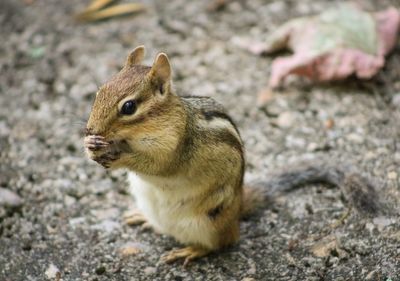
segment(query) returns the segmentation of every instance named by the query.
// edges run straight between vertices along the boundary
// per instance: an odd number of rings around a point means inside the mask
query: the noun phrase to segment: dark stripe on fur
[[[243,146],[239,139],[230,131],[227,129],[222,129],[216,130],[218,129],[214,130],[209,130],[208,133],[211,138],[210,138],[214,143],[215,144],[221,143],[225,143],[232,147],[238,151],[242,154],[243,154]]]
[[[202,111],[202,113],[204,117],[207,121],[213,120],[215,118],[220,118],[229,121],[234,128],[236,132],[240,135],[236,125],[232,119],[229,115],[223,112],[217,111]]]

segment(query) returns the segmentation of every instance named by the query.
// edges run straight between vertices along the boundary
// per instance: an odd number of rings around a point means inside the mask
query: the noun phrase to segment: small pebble
[[[313,254],[317,257],[326,257],[330,255],[332,251],[338,248],[338,243],[337,239],[333,236],[329,236],[314,245],[311,250]]]
[[[391,225],[393,223],[391,219],[386,217],[382,217],[384,216],[380,217],[377,217],[373,219],[373,223],[377,226],[378,230],[381,231],[387,226]]]
[[[250,263],[250,267],[248,271],[247,270],[247,274],[251,275],[255,275],[257,270],[255,262],[251,261],[253,262],[248,262]]]
[[[397,174],[395,171],[392,171],[388,173],[388,179],[391,180],[397,180],[398,175]]]
[[[99,220],[113,219],[118,217],[119,215],[119,210],[116,208],[106,208],[108,209],[91,210],[91,214],[92,214]]]
[[[331,129],[333,128],[335,124],[333,119],[329,119],[325,121],[325,128],[327,129]]]
[[[121,227],[119,223],[112,220],[106,219],[97,224],[92,225],[91,228],[96,230],[103,231],[107,233],[113,232],[115,230]]]
[[[45,272],[47,279],[52,280],[56,280],[60,279],[60,271],[54,264],[50,264],[48,268]]]
[[[156,273],[157,271],[155,267],[147,267],[144,269],[144,273],[147,275],[151,275]]]
[[[400,108],[400,93],[396,94],[395,94],[392,99],[392,104],[396,107]]]
[[[135,255],[141,252],[142,251],[138,248],[133,246],[127,246],[122,248],[121,247],[120,252],[123,257],[127,257],[130,256]]]
[[[281,113],[276,121],[276,123],[279,127],[283,128],[287,128],[292,126],[294,124],[295,120],[295,115],[291,112],[287,111],[289,112],[285,112]]]
[[[376,280],[377,271],[376,270],[372,270],[374,271],[369,272],[366,277],[365,280]]]
[[[316,143],[312,142],[307,145],[307,150],[310,151],[316,151],[319,147],[320,146]]]
[[[106,271],[106,267],[104,265],[100,265],[102,266],[97,267],[95,271],[95,272],[97,275],[101,275],[105,273]]]
[[[3,206],[7,208],[16,208],[20,207],[23,203],[23,201],[19,195],[8,189],[2,188],[0,188],[0,206]]]

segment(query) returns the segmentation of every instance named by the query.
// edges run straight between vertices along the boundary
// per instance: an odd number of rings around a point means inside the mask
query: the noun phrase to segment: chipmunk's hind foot
[[[162,255],[161,259],[163,262],[170,263],[180,259],[184,259],[183,267],[184,266],[185,267],[193,260],[204,256],[211,252],[209,250],[202,248],[190,246],[184,248],[171,250],[163,256]]]
[[[133,209],[128,211],[123,214],[123,218],[124,222],[128,225],[143,225],[147,226],[149,225],[146,218],[145,217],[138,209]]]

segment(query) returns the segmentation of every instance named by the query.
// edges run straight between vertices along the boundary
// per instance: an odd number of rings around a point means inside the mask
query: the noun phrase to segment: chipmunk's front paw
[[[113,162],[119,159],[121,154],[120,150],[116,149],[112,142],[107,142],[104,137],[97,135],[90,135],[85,137],[84,142],[85,147],[87,153],[90,158],[100,164],[106,168],[110,168]]]
[[[141,212],[141,211],[135,208],[125,212],[123,215],[123,221],[128,225],[132,226],[141,225],[141,230],[145,231],[150,230],[160,235],[161,231],[155,228],[147,219]]]
[[[85,148],[90,151],[98,151],[103,149],[109,147],[110,143],[105,140],[105,138],[99,135],[90,135],[85,137],[84,142]]]

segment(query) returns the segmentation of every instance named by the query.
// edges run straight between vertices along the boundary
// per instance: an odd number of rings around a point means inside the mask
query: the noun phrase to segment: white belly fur
[[[141,175],[133,172],[129,172],[128,176],[131,192],[136,199],[137,207],[143,214],[151,225],[158,231],[172,236],[180,242],[184,244],[198,244],[211,249],[215,247],[216,242],[213,233],[213,227],[208,217],[204,214],[195,214],[193,209],[188,202],[188,199],[193,197],[201,191],[201,186],[183,178],[178,177],[172,178],[166,178],[154,176]],[[186,200],[185,204],[181,203]]]

